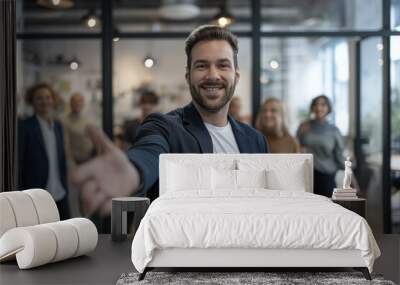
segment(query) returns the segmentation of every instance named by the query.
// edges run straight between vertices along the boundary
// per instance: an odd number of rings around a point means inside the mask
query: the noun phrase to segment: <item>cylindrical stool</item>
[[[111,226],[111,231],[112,241],[122,241],[126,240],[127,236],[127,227],[128,229],[127,220],[127,212],[133,212],[134,216],[133,221],[133,234],[135,233],[150,204],[150,200],[148,198],[138,197],[123,197],[119,198],[113,198],[112,201]]]

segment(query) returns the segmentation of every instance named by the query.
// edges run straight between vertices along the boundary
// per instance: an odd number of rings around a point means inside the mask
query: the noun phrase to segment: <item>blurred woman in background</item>
[[[331,113],[332,109],[330,101],[326,95],[321,95],[314,98],[311,103],[310,108],[311,119],[305,121],[298,127],[297,136],[304,152],[313,153],[314,175],[314,193],[326,196],[331,198],[333,189],[336,187],[335,180],[336,172],[340,169],[344,169],[344,155],[343,157],[344,144],[342,136],[338,128],[327,121],[327,116]]]
[[[256,121],[256,128],[260,131],[266,136],[270,153],[296,153],[300,152],[300,147],[295,138],[290,135],[287,128],[285,124],[283,105],[282,105],[281,101],[275,98],[270,98],[265,101],[261,107],[258,115]]]

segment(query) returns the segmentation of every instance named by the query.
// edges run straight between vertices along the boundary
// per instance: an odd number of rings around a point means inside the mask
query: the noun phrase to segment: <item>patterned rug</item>
[[[384,280],[381,275],[372,275],[373,281],[366,280],[361,272],[148,272],[144,280],[138,281],[139,273],[132,273],[122,274],[116,284],[119,285],[131,285],[138,284],[142,285],[149,284],[155,284],[159,285],[168,284],[177,285],[196,284],[231,285],[235,284],[239,285],[248,284],[286,285],[309,284],[326,284],[330,285],[363,284],[396,285],[392,281]]]

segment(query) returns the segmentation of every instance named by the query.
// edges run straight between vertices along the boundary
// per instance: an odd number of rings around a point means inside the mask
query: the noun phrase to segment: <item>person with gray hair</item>
[[[91,122],[85,115],[84,117],[83,111],[85,104],[85,99],[81,93],[77,92],[71,95],[70,102],[70,113],[66,115],[63,121],[65,130],[68,137],[69,148],[74,164],[80,164],[88,160],[92,156],[93,152],[93,145],[85,131],[86,126],[88,126]]]

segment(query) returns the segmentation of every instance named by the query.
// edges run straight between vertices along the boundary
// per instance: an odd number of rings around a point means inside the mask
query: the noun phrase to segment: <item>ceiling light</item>
[[[229,25],[231,23],[229,18],[224,17],[220,17],[219,19],[218,17],[218,25],[221,27],[225,27]]]
[[[145,67],[150,69],[151,68],[154,66],[155,62],[155,61],[152,57],[148,55],[148,56],[145,57],[143,63]]]
[[[118,37],[119,31],[115,28],[114,27],[113,34],[113,40],[114,42],[118,42],[120,39],[119,35]]]
[[[79,64],[76,62],[74,61],[70,63],[70,66],[71,70],[77,70],[79,68]]]
[[[72,70],[76,70],[81,66],[81,62],[78,60],[76,56],[75,56],[68,58],[66,57],[62,54],[58,54],[48,59],[47,63],[52,66],[61,67],[65,68],[66,67]]]
[[[70,62],[69,67],[70,65],[70,69],[74,71],[78,69],[80,64],[78,60],[77,60],[75,56]]]
[[[82,19],[86,25],[88,27],[92,29],[93,28],[97,27],[99,25],[100,21],[96,14],[94,10],[91,10],[91,11],[82,17]]]
[[[72,0],[38,0],[37,3],[39,5],[48,8],[54,8],[61,9],[70,8],[74,6],[74,1]]]
[[[88,27],[92,28],[96,26],[97,22],[98,21],[94,18],[89,18],[87,21],[87,23]]]
[[[318,17],[312,17],[310,18],[309,18],[304,21],[304,25],[310,27],[314,27],[320,25],[321,25],[322,21],[322,19]]]
[[[159,16],[164,19],[175,20],[184,20],[191,19],[197,17],[200,13],[200,8],[196,5],[193,0],[164,0],[158,11]]]
[[[383,49],[383,44],[382,43],[378,43],[377,45],[377,49],[378,51],[382,51]]]
[[[229,13],[225,2],[225,4],[220,7],[220,11],[218,13],[214,18],[213,23],[219,26],[224,28],[230,25],[235,21],[233,15]]]
[[[280,66],[280,64],[278,60],[272,59],[274,60],[270,60],[269,63],[270,68],[275,70],[279,68]]]

